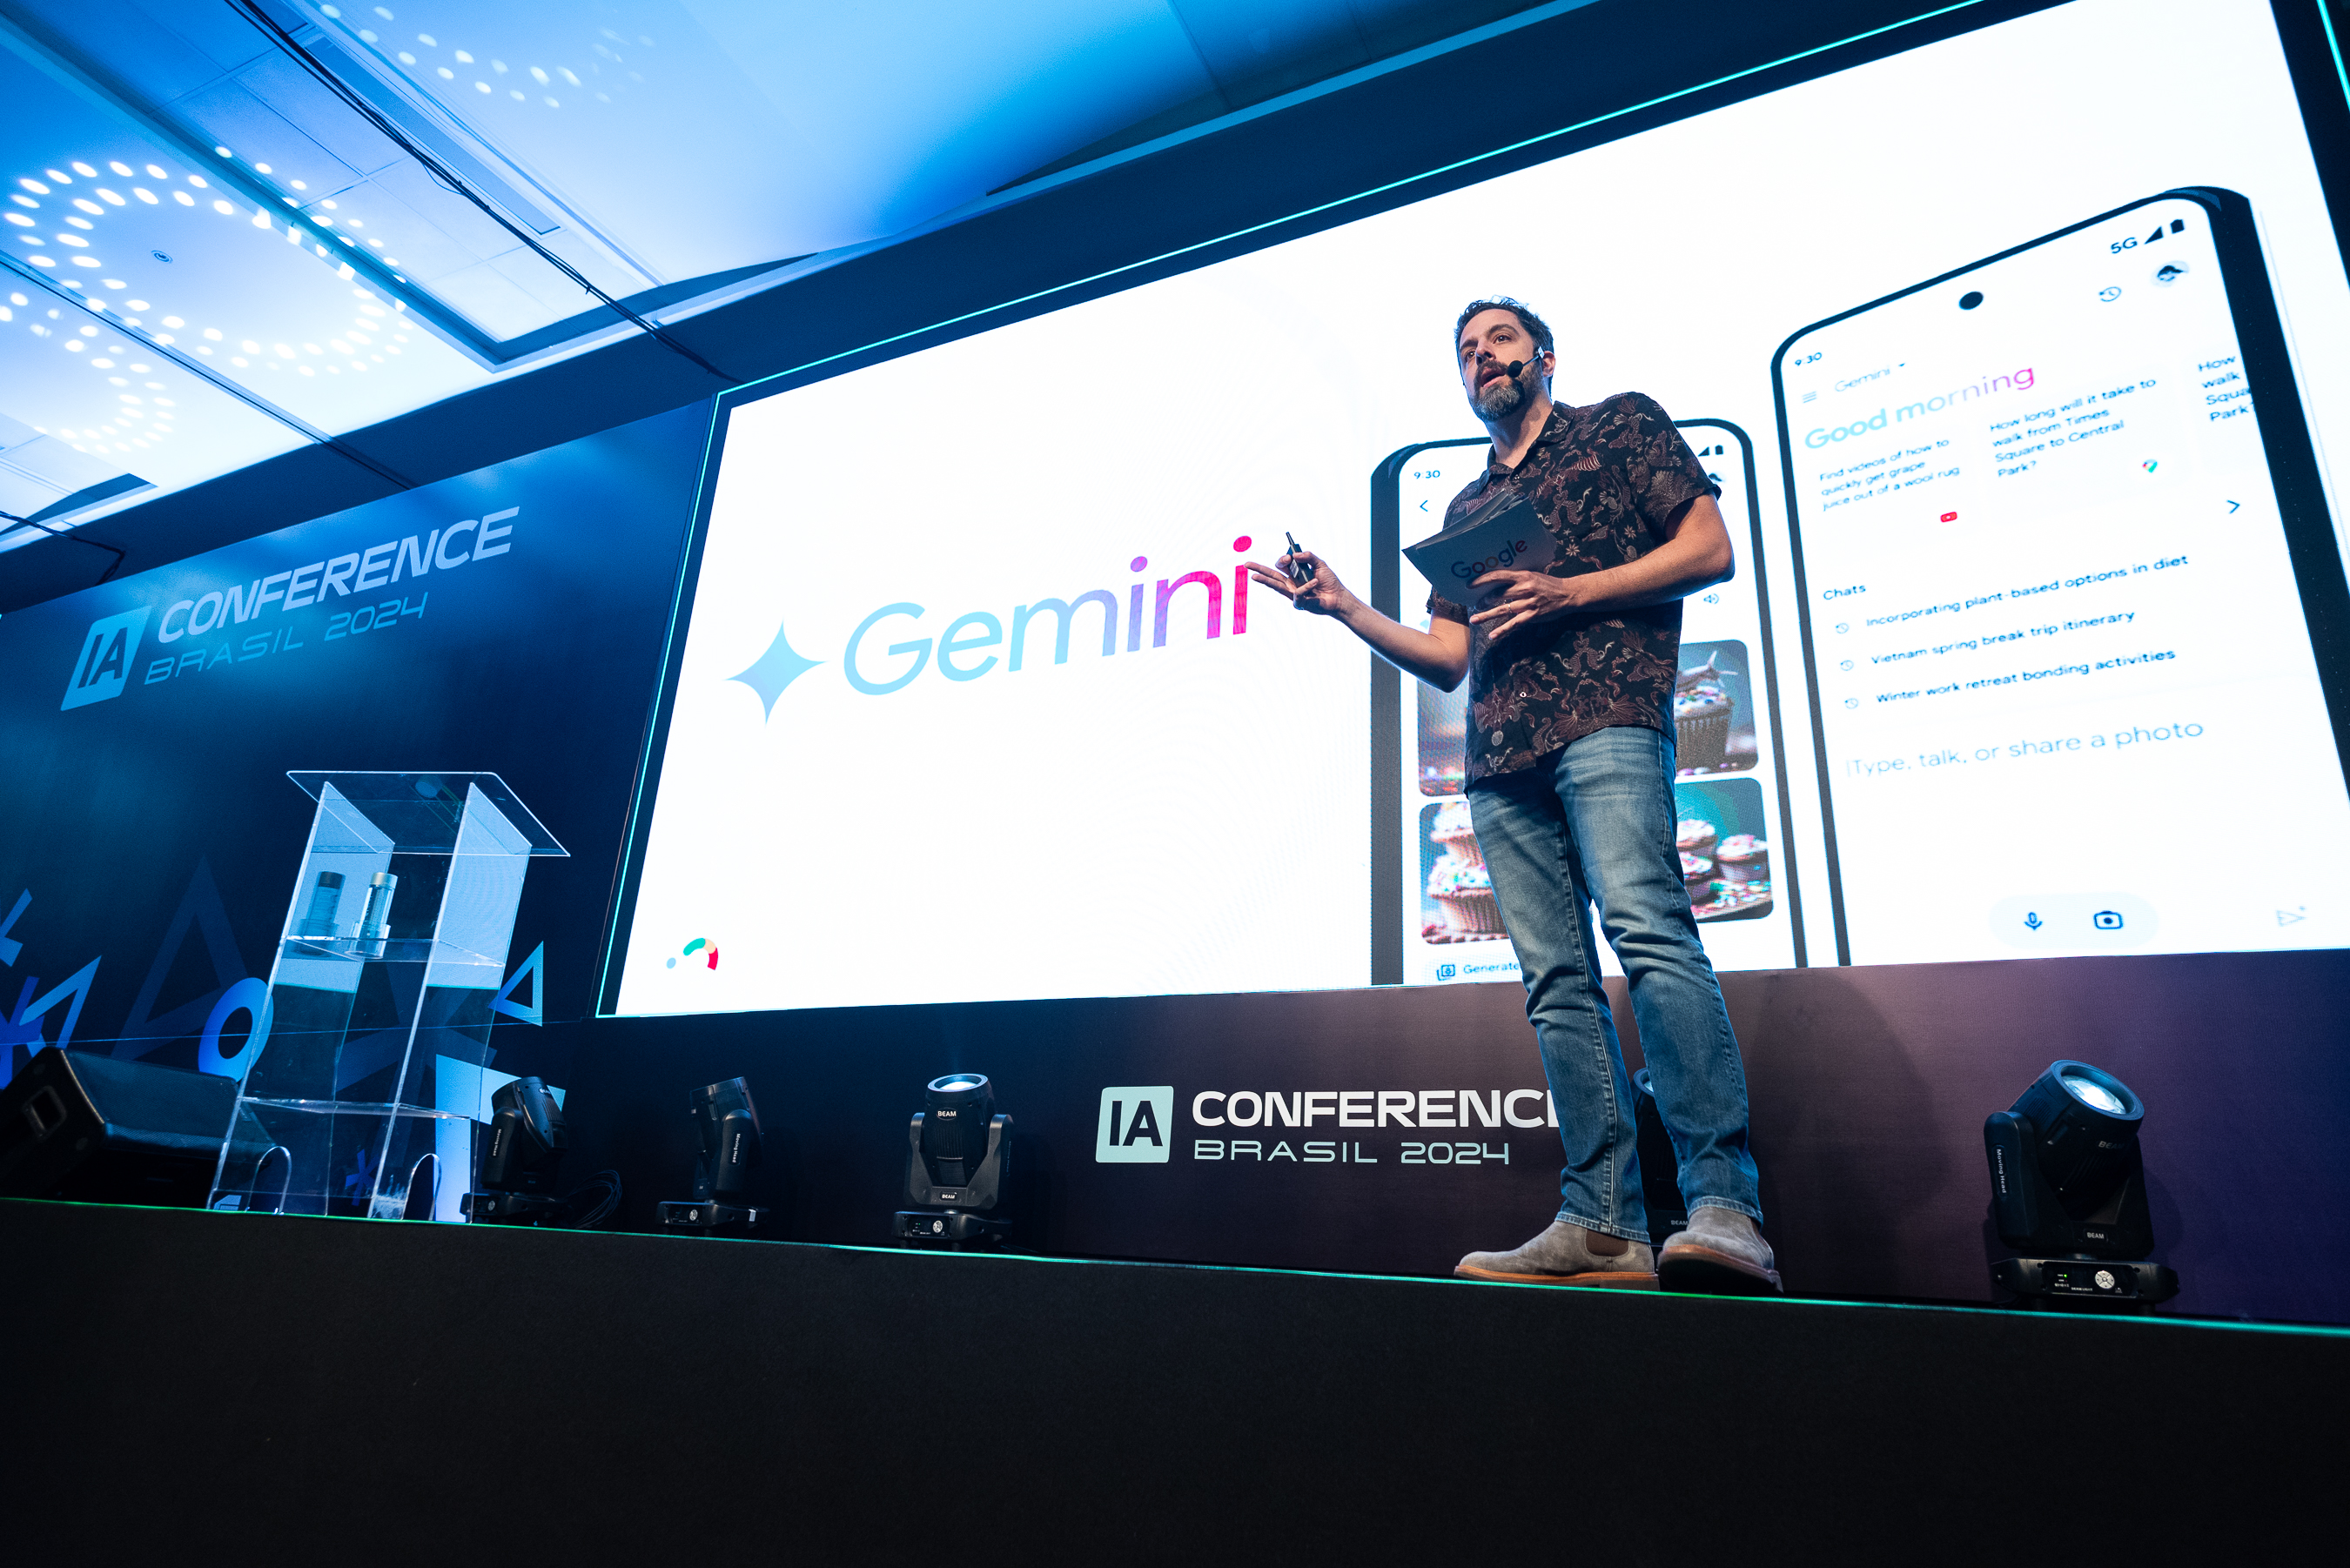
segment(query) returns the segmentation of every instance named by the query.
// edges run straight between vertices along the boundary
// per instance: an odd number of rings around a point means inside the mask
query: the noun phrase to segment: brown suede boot
[[[1701,1293],[1757,1295],[1783,1293],[1780,1274],[1774,1270],[1775,1256],[1753,1220],[1741,1212],[1709,1203],[1692,1211],[1688,1228],[1670,1236],[1665,1243],[1659,1267],[1661,1283],[1666,1290]]]
[[[1599,1233],[1562,1220],[1520,1247],[1505,1252],[1471,1251],[1455,1266],[1456,1276],[1490,1282],[1632,1289],[1658,1288],[1652,1251],[1648,1244]]]

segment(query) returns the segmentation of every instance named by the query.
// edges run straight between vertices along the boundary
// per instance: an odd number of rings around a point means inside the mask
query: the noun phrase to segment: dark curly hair
[[[1484,311],[1497,309],[1508,311],[1515,316],[1542,352],[1553,351],[1555,343],[1554,335],[1548,326],[1534,309],[1523,302],[1509,296],[1496,296],[1471,301],[1462,309],[1457,318],[1454,330],[1453,351],[1458,356],[1461,331],[1473,317]]]

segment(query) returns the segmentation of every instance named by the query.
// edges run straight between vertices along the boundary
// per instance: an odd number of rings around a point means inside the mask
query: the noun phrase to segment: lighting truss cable
[[[228,0],[228,5],[266,35],[297,66],[413,159],[445,189],[463,198],[605,306],[650,337],[653,340],[731,387],[743,379],[722,370],[664,331],[662,327],[604,291],[476,191],[459,173],[414,140],[346,83],[265,12],[256,0]]]
[[[78,531],[63,529],[28,518],[0,511],[0,523],[30,526],[53,535],[65,538],[109,552],[115,556],[115,561],[98,580],[98,585],[109,581],[123,566],[127,558],[126,552],[120,548],[86,536]]]

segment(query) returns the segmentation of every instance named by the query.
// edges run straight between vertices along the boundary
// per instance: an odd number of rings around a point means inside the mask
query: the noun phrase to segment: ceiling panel
[[[885,9],[797,0],[407,0],[375,6],[298,0],[8,0],[0,27],[0,282],[14,301],[0,317],[0,416],[34,433],[1,449],[0,512],[50,491],[77,522],[289,449],[358,430],[635,330],[597,294],[671,320],[872,244],[903,236],[1087,149],[1204,116],[1514,8],[1505,0],[1027,0],[1016,6],[903,0]],[[65,451],[109,467],[104,480],[68,490]]]

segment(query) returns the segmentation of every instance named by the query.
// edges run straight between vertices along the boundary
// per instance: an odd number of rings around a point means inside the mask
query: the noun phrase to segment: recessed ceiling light
[[[256,171],[265,174],[274,172],[272,166],[266,163],[256,162],[254,166]]]
[[[213,208],[218,213],[228,214],[234,213],[234,207],[227,200],[215,200],[213,204]]]
[[[232,158],[234,154],[230,149],[224,146],[216,146],[214,150],[217,155],[225,158]]]
[[[127,308],[140,311],[145,311],[151,307],[146,301],[133,299],[125,302]]]
[[[192,174],[188,178],[188,183],[198,188],[209,188],[206,181],[200,175]]]
[[[109,161],[109,167],[117,174],[125,177],[130,177],[136,171],[130,166],[118,161]]]
[[[166,179],[170,177],[168,171],[159,165],[151,163],[145,166],[146,172],[152,178],[160,179]]]
[[[184,191],[174,191],[172,194],[174,201],[184,206],[194,206],[194,199]]]
[[[87,178],[95,178],[98,172],[95,168],[86,163],[78,161],[71,163],[70,167],[78,173]]]

